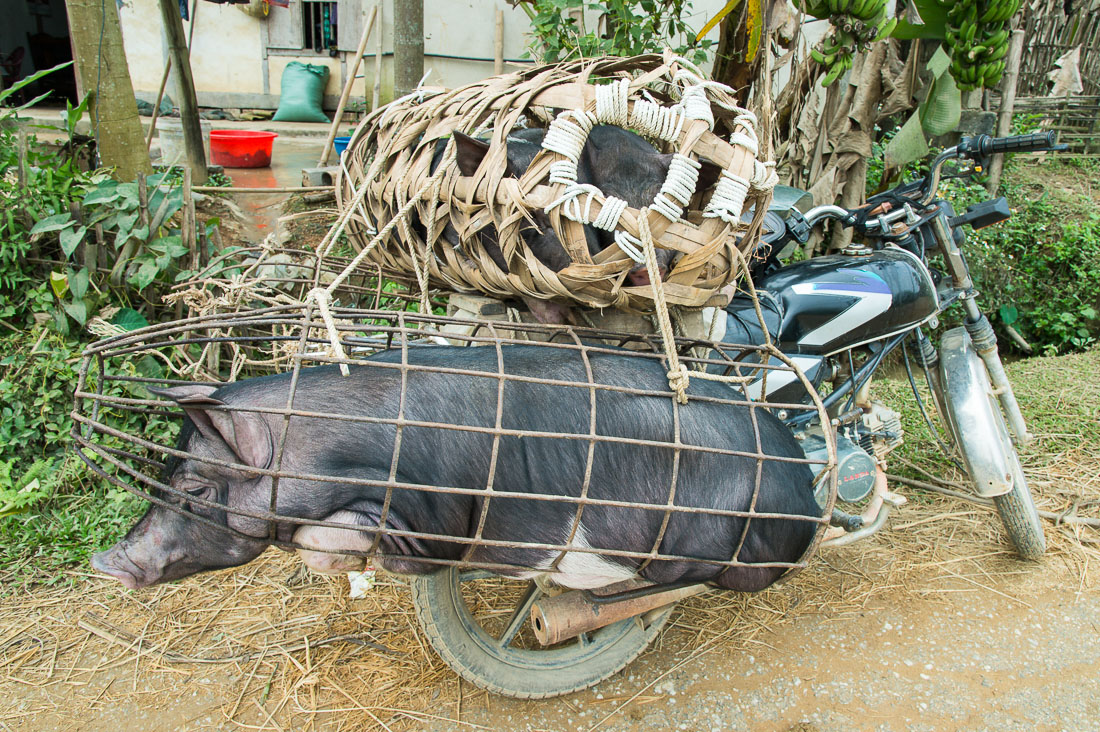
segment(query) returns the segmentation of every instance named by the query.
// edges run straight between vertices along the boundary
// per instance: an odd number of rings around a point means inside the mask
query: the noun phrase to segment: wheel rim
[[[528,617],[531,605],[544,595],[534,582],[527,582],[526,587],[517,592],[520,582],[509,583],[515,586],[508,595],[506,609],[494,608],[485,613],[483,608],[471,608],[472,583],[483,581],[501,583],[502,579],[481,571],[461,571],[449,567],[442,578],[450,592],[450,599],[456,611],[456,615],[470,640],[486,655],[519,671],[546,671],[563,670],[582,664],[624,641],[637,626],[638,618],[627,619],[550,647],[541,646],[533,637]]]

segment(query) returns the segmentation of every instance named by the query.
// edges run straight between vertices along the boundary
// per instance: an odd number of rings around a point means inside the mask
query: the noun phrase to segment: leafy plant
[[[528,49],[529,54],[547,64],[576,56],[589,57],[608,55],[628,56],[661,51],[668,47],[698,64],[705,60],[711,41],[698,41],[682,16],[690,9],[691,0],[672,0],[665,2],[654,0],[607,0],[601,3],[584,0],[518,0],[521,6],[530,17],[533,33]],[[584,10],[600,12],[604,30],[587,27],[584,20]]]
[[[81,345],[50,329],[41,327],[0,338],[0,421],[0,567],[26,567],[26,575],[39,581],[57,568],[81,560],[118,535],[141,507],[141,502],[124,491],[113,488],[91,473],[71,449],[70,433],[73,428],[71,388],[76,381]],[[170,440],[178,429],[177,420],[105,407],[104,417],[131,434],[162,434]],[[164,367],[149,355],[113,361],[106,376],[164,378]],[[120,397],[143,398],[148,396],[140,385],[108,378],[102,385],[104,394]],[[108,435],[100,435],[96,441],[109,448],[134,448]]]

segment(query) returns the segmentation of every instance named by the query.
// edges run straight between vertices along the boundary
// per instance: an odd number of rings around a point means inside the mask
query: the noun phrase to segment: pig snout
[[[150,578],[148,572],[131,559],[123,541],[110,548],[94,555],[91,559],[91,564],[95,571],[112,577],[120,581],[123,585],[132,590],[143,588],[153,584],[157,581],[156,577]]]
[[[648,286],[652,284],[649,272],[645,265],[639,265],[628,273],[627,278],[628,283],[633,286]],[[668,267],[663,265],[658,265],[658,272],[662,282],[665,280],[668,274]]]

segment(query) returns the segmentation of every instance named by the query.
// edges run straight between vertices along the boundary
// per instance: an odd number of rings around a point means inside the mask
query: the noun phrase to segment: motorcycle
[[[1031,440],[998,354],[996,338],[988,318],[981,312],[963,251],[967,226],[977,229],[1003,221],[1011,215],[1004,197],[982,202],[960,214],[936,195],[945,163],[952,160],[971,161],[976,172],[995,154],[1059,149],[1052,133],[1001,138],[967,137],[935,158],[926,177],[875,196],[855,211],[832,205],[807,208],[809,194],[789,187],[778,192],[764,220],[765,233],[749,279],[756,296],[736,295],[713,322],[710,340],[745,346],[770,342],[801,370],[821,397],[831,423],[821,425],[817,410],[777,415],[789,425],[809,459],[827,461],[826,429],[834,432],[838,470],[837,504],[822,546],[843,546],[877,533],[905,498],[888,490],[884,469],[886,456],[903,442],[899,413],[870,398],[870,383],[887,356],[901,347],[914,396],[926,421],[932,419],[919,393],[910,362],[923,372],[952,444],[943,447],[958,453],[978,495],[993,499],[1013,547],[1022,558],[1035,559],[1045,551],[1043,532],[1015,447]],[[589,687],[626,666],[657,636],[677,601],[707,588],[703,586],[631,590],[607,596],[576,590],[555,596],[558,591],[531,581],[523,586],[479,570],[452,568],[412,579],[411,590],[419,621],[430,642],[451,667],[478,686],[516,698],[547,698]],[[832,220],[852,228],[860,239],[841,252],[782,266],[779,260],[810,235],[813,225]],[[811,397],[801,380],[789,372],[771,372],[771,376],[737,386],[749,398],[778,403],[810,403]],[[582,631],[551,632],[548,598],[563,610],[564,626],[578,617],[605,618]],[[966,313],[963,325],[944,332],[937,347],[927,332],[937,327],[940,314],[957,305]],[[741,367],[712,362],[708,370],[719,372]]]
[[[871,197],[865,206],[852,210],[826,204],[800,213],[796,189],[767,213],[761,256],[751,275],[761,308],[762,320],[751,297],[736,296],[726,309],[724,342],[761,343],[768,339],[803,370],[816,389],[828,382],[833,389],[822,399],[836,429],[839,504],[854,505],[872,496],[871,504],[857,517],[838,511],[824,546],[848,545],[884,527],[891,509],[905,500],[886,489],[881,463],[903,441],[899,414],[868,396],[871,382],[886,356],[900,347],[915,399],[928,426],[933,423],[913,377],[911,361],[924,373],[937,413],[943,417],[950,443],[940,445],[966,469],[977,495],[993,500],[1015,552],[1024,559],[1037,559],[1046,549],[1042,529],[1015,447],[1032,440],[998,354],[996,337],[987,316],[981,312],[964,253],[967,225],[975,230],[1007,220],[1012,215],[1004,197],[978,203],[959,215],[948,201],[936,197],[945,163],[952,160],[972,161],[973,167],[961,176],[986,168],[992,154],[1063,149],[1055,143],[1054,132],[1001,138],[982,135],[963,139],[933,160],[928,176]],[[860,240],[840,252],[779,267],[778,258],[794,244],[805,242],[813,225],[832,220],[852,228]],[[810,397],[794,377],[749,384],[749,396],[784,402],[804,402]],[[809,423],[810,413],[786,420],[810,456],[824,456],[823,425]],[[964,325],[946,331],[936,346],[926,330],[938,328],[941,313],[957,305],[964,311]]]

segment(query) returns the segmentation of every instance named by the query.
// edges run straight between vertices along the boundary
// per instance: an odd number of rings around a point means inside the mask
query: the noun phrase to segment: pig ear
[[[218,386],[211,384],[189,384],[170,387],[147,387],[147,390],[155,396],[172,400],[177,402],[181,399],[189,397],[200,396],[208,397],[218,390]]]
[[[460,172],[464,176],[473,176],[477,169],[489,150],[489,143],[473,138],[455,130],[454,135],[456,147],[456,162]]]
[[[181,406],[201,434],[208,439],[223,441],[243,463],[256,467],[267,467],[271,462],[273,451],[272,435],[266,422],[259,413],[221,410],[211,407],[223,407],[226,403],[210,395],[218,389],[200,385],[196,387],[184,386],[167,389],[149,389],[157,395],[173,399]]]
[[[722,172],[722,168],[713,162],[701,158],[699,161],[701,165],[696,185],[696,194],[708,190],[716,184]]]

